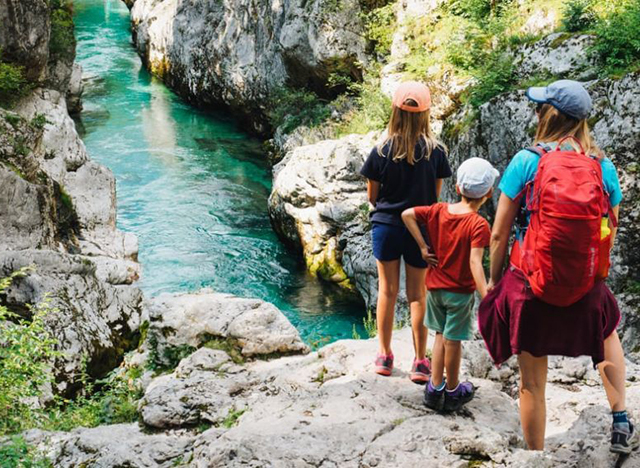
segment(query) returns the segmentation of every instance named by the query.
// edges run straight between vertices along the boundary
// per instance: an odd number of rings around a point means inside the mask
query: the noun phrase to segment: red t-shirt
[[[470,266],[470,256],[472,248],[484,248],[490,245],[490,230],[489,223],[476,212],[459,215],[449,213],[447,203],[438,203],[430,206],[421,206],[414,209],[417,221],[424,224],[428,233],[427,243],[438,259],[438,267],[428,267],[426,278],[426,285],[429,290],[440,289],[461,293],[472,293],[476,289]]]

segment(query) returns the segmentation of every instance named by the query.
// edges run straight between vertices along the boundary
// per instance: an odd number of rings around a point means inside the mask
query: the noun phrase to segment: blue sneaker
[[[444,386],[441,390],[437,390],[432,384],[430,380],[425,388],[423,401],[425,406],[438,412],[442,411],[445,401],[445,390]]]
[[[611,438],[611,444],[610,451],[616,453],[629,455],[633,450],[637,450],[640,445],[640,437],[637,431],[631,422],[627,423],[614,423],[612,427]]]
[[[471,382],[466,381],[464,382],[460,382],[454,390],[445,390],[443,412],[451,412],[459,410],[464,405],[473,399],[475,392],[475,388]]]

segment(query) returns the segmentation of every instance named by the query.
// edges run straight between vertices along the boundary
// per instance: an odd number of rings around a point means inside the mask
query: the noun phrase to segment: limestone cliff
[[[364,35],[360,18],[360,5],[357,0],[347,0],[343,8],[337,9],[334,2],[328,0],[260,1],[235,0],[190,2],[183,0],[138,0],[132,5],[131,14],[134,42],[146,66],[173,89],[190,101],[199,105],[224,105],[262,134],[271,131],[266,115],[278,97],[278,92],[285,87],[306,87],[326,96],[332,93],[326,89],[330,74],[337,72],[357,78],[361,76],[361,63],[366,61]]]
[[[17,101],[11,110],[0,110],[0,278],[22,267],[33,266],[35,270],[24,278],[17,279],[0,300],[11,309],[29,317],[28,304],[36,304],[50,294],[56,311],[47,317],[47,325],[59,342],[63,357],[54,365],[60,391],[67,392],[74,389],[86,360],[88,373],[93,377],[102,377],[121,361],[124,352],[136,343],[142,308],[142,294],[133,284],[139,275],[136,237],[116,230],[115,179],[109,170],[90,160],[70,118],[67,103],[71,100],[78,106],[80,89],[75,85],[75,92],[68,92],[72,78],[78,80],[79,69],[73,66],[75,41],[65,42],[67,49],[52,48],[49,4],[43,0],[0,3],[0,17],[4,18],[2,32],[10,32],[0,37],[3,51],[9,51],[2,58],[29,71],[27,94]]]

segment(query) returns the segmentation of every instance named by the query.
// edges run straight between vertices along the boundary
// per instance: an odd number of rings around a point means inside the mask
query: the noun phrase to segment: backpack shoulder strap
[[[535,154],[541,157],[549,151],[545,148],[541,146],[531,146],[524,149]]]
[[[548,148],[541,146],[532,146],[524,148],[524,149],[541,157],[548,153]],[[524,188],[519,192],[514,201],[520,201],[527,192],[531,188],[533,181],[528,182]]]

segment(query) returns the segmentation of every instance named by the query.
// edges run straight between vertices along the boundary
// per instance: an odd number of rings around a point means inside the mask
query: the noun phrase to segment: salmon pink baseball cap
[[[408,112],[424,112],[430,108],[431,102],[430,92],[427,86],[422,83],[414,81],[409,81],[401,84],[394,93],[392,104],[396,107]],[[409,99],[410,99],[416,102],[418,106],[409,106],[404,103]]]

